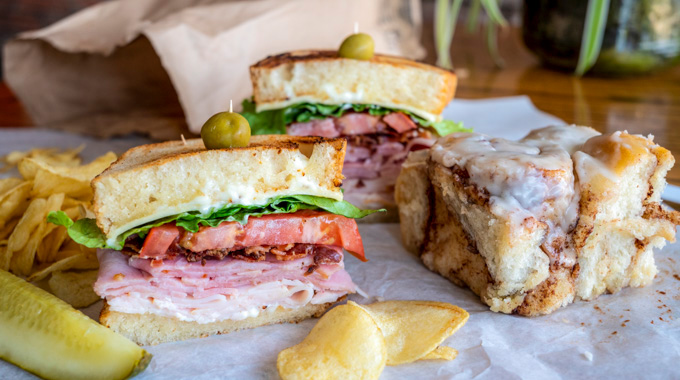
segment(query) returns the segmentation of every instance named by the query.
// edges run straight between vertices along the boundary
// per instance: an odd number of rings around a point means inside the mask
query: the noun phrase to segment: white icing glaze
[[[592,137],[600,135],[600,133],[590,127],[572,126],[551,126],[532,131],[520,141],[532,145],[538,144],[539,145],[548,143],[558,145],[571,155],[582,147],[585,142]]]
[[[550,258],[551,265],[573,267],[576,263],[576,254],[571,233],[578,220],[581,194],[579,189],[587,189],[597,183],[599,189],[606,188],[616,189],[620,174],[642,155],[651,154],[652,138],[618,132],[603,136],[591,128],[571,126],[555,126],[534,130],[518,142],[492,138],[479,134],[458,133],[441,138],[430,150],[431,159],[446,167],[465,170],[469,176],[470,183],[488,192],[490,212],[520,229],[538,221],[548,227],[542,246]]]
[[[490,211],[495,215],[508,220],[513,224],[520,226],[532,219],[546,224],[548,228],[544,243],[548,250],[553,251],[550,255],[551,263],[557,260],[558,264],[571,267],[577,262],[568,234],[577,221],[580,196],[575,178],[571,154],[579,149],[590,138],[600,133],[588,127],[557,126],[535,130],[518,142],[488,137],[484,135],[462,133],[449,135],[440,139],[430,151],[433,160],[447,167],[456,166],[468,172],[472,184],[489,192]],[[555,245],[560,247],[555,250],[551,249]]]

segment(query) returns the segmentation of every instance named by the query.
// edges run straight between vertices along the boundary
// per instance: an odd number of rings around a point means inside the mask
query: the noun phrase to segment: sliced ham
[[[398,142],[387,142],[377,146],[375,154],[381,156],[388,157],[392,156],[396,154],[403,153],[405,150],[405,144]]]
[[[255,246],[273,246],[294,243],[338,246],[345,249],[361,260],[366,261],[363,246],[355,220],[327,212],[307,210],[303,210],[292,214],[273,214],[249,218],[248,223],[244,226],[237,222],[224,222],[215,227],[201,227],[198,232],[192,233],[171,225],[166,225],[161,228],[168,230],[174,228],[180,244],[183,248],[196,252],[217,249],[238,249]],[[162,234],[154,234],[153,229],[161,227],[154,227],[150,232],[139,255],[140,258],[162,259],[167,257],[167,253],[172,241],[166,245],[147,240],[155,236],[160,236],[164,238],[163,242],[168,242],[166,235],[170,233],[166,231]]]
[[[356,289],[342,263],[324,264],[312,274],[307,274],[308,267],[314,263],[311,257],[288,261],[270,260],[263,262],[250,262],[226,258],[222,260],[210,260],[203,264],[199,262],[189,262],[180,258],[169,260],[156,260],[129,258],[119,252],[110,250],[99,250],[100,272],[94,287],[96,293],[105,298],[112,310],[128,313],[149,313],[202,323],[207,323],[228,319],[241,319],[258,315],[264,309],[274,309],[278,307],[295,308],[309,304],[332,302]],[[341,255],[341,249],[336,247],[337,252]]]
[[[404,114],[399,112],[393,112],[383,117],[383,121],[392,128],[399,133],[403,133],[417,128],[417,126],[411,119],[411,118]]]
[[[405,150],[407,152],[415,151],[423,149],[427,149],[431,147],[436,141],[436,139],[432,137],[418,137],[408,141]]]
[[[293,123],[288,126],[287,132],[289,135],[300,136],[317,136],[331,138],[339,137],[340,133],[337,128],[332,118],[325,118],[327,119],[313,120],[308,122],[298,123]]]
[[[336,119],[336,123],[343,135],[354,135],[376,133],[378,128],[378,123],[381,119],[377,116],[373,116],[366,113],[348,113]]]
[[[374,116],[367,113],[348,113],[338,118],[328,118],[323,120],[323,124],[319,121],[307,123],[293,123],[289,128],[289,134],[324,136],[331,137],[342,136],[347,139],[348,144],[343,173],[346,177],[343,186],[347,200],[353,203],[352,191],[360,192],[361,203],[356,205],[365,208],[374,208],[393,204],[393,188],[402,164],[410,151],[430,148],[435,141],[430,132],[421,128],[407,115],[401,112],[393,112],[383,116]],[[372,198],[376,203],[369,203]]]
[[[343,167],[343,174],[346,178],[359,179],[365,179],[376,178],[380,175],[379,171],[381,166],[379,160],[378,162],[374,162],[367,160],[361,162],[346,162]]]
[[[369,148],[358,146],[348,144],[345,157],[345,162],[356,162],[364,160],[371,156],[371,151]]]

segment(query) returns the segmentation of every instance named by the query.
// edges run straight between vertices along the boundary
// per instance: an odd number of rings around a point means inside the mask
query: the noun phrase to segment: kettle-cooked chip
[[[77,272],[67,272],[57,271],[53,273],[48,283],[53,294],[76,308],[86,307],[101,299],[93,290],[93,285],[97,278],[97,270],[91,271]]]
[[[464,325],[470,315],[466,311],[456,306],[447,303],[431,301],[385,301],[362,306],[372,315],[384,335],[388,352],[387,365],[395,365],[413,362],[422,358],[434,351],[443,341]]]
[[[277,368],[281,379],[378,379],[385,365],[387,356],[384,337],[378,326],[369,313],[354,303],[350,302],[346,305],[337,306],[323,316],[305,339],[297,345],[286,349],[279,353],[277,361]]]
[[[2,194],[0,194],[0,227],[4,227],[11,219],[24,213],[29,203],[28,198],[33,184],[32,181],[28,181],[7,190]]]
[[[438,346],[437,348],[419,359],[420,360],[434,360],[438,359],[445,360],[452,360],[456,358],[458,354],[458,351],[450,347],[446,346]]]

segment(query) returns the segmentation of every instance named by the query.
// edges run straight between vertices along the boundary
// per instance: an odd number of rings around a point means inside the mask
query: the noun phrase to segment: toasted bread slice
[[[257,317],[252,317],[241,320],[227,320],[204,324],[176,319],[147,313],[143,314],[130,314],[110,310],[106,301],[100,315],[100,323],[140,345],[155,345],[160,343],[207,337],[212,335],[223,334],[266,325],[285,323],[296,323],[311,317],[319,317],[336,303],[311,304],[295,309],[286,309],[279,306],[276,310],[263,312]]]
[[[454,96],[457,80],[455,73],[432,66],[396,57],[376,55],[370,60],[358,60],[338,57],[337,51],[296,51],[269,57],[250,67],[254,98],[258,111],[283,108],[293,104],[304,102],[330,104],[356,103],[377,105],[409,111],[429,121],[440,121],[440,115],[444,108]]]
[[[93,208],[98,226],[110,240],[131,228],[168,216],[190,211],[207,211],[227,204],[262,205],[271,197],[286,195],[305,194],[341,200],[342,169],[346,144],[345,140],[313,137],[277,136],[260,135],[251,137],[249,146],[241,148],[206,150],[201,139],[145,145],[133,148],[124,154],[105,171],[92,181],[94,192]]]
[[[639,287],[651,283],[657,271],[654,263],[653,250],[675,240],[675,226],[680,223],[680,213],[666,210],[658,203],[665,184],[665,175],[675,161],[670,152],[645,138],[621,133],[599,136],[591,129],[571,127],[553,127],[534,132],[519,142],[500,142],[473,135],[444,137],[429,151],[412,153],[408,158],[397,181],[396,198],[400,213],[403,240],[406,247],[419,255],[426,266],[457,284],[471,288],[494,311],[531,316],[549,313],[578,299],[591,300],[605,292],[614,293],[627,286]]]

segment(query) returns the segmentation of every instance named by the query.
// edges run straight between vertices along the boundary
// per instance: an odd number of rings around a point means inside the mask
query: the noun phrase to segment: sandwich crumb
[[[120,273],[113,275],[113,279],[116,281],[120,281],[124,279],[125,277],[125,275],[121,273]]]
[[[591,352],[587,351],[586,351],[582,353],[586,360],[591,361],[593,360],[593,354]]]

